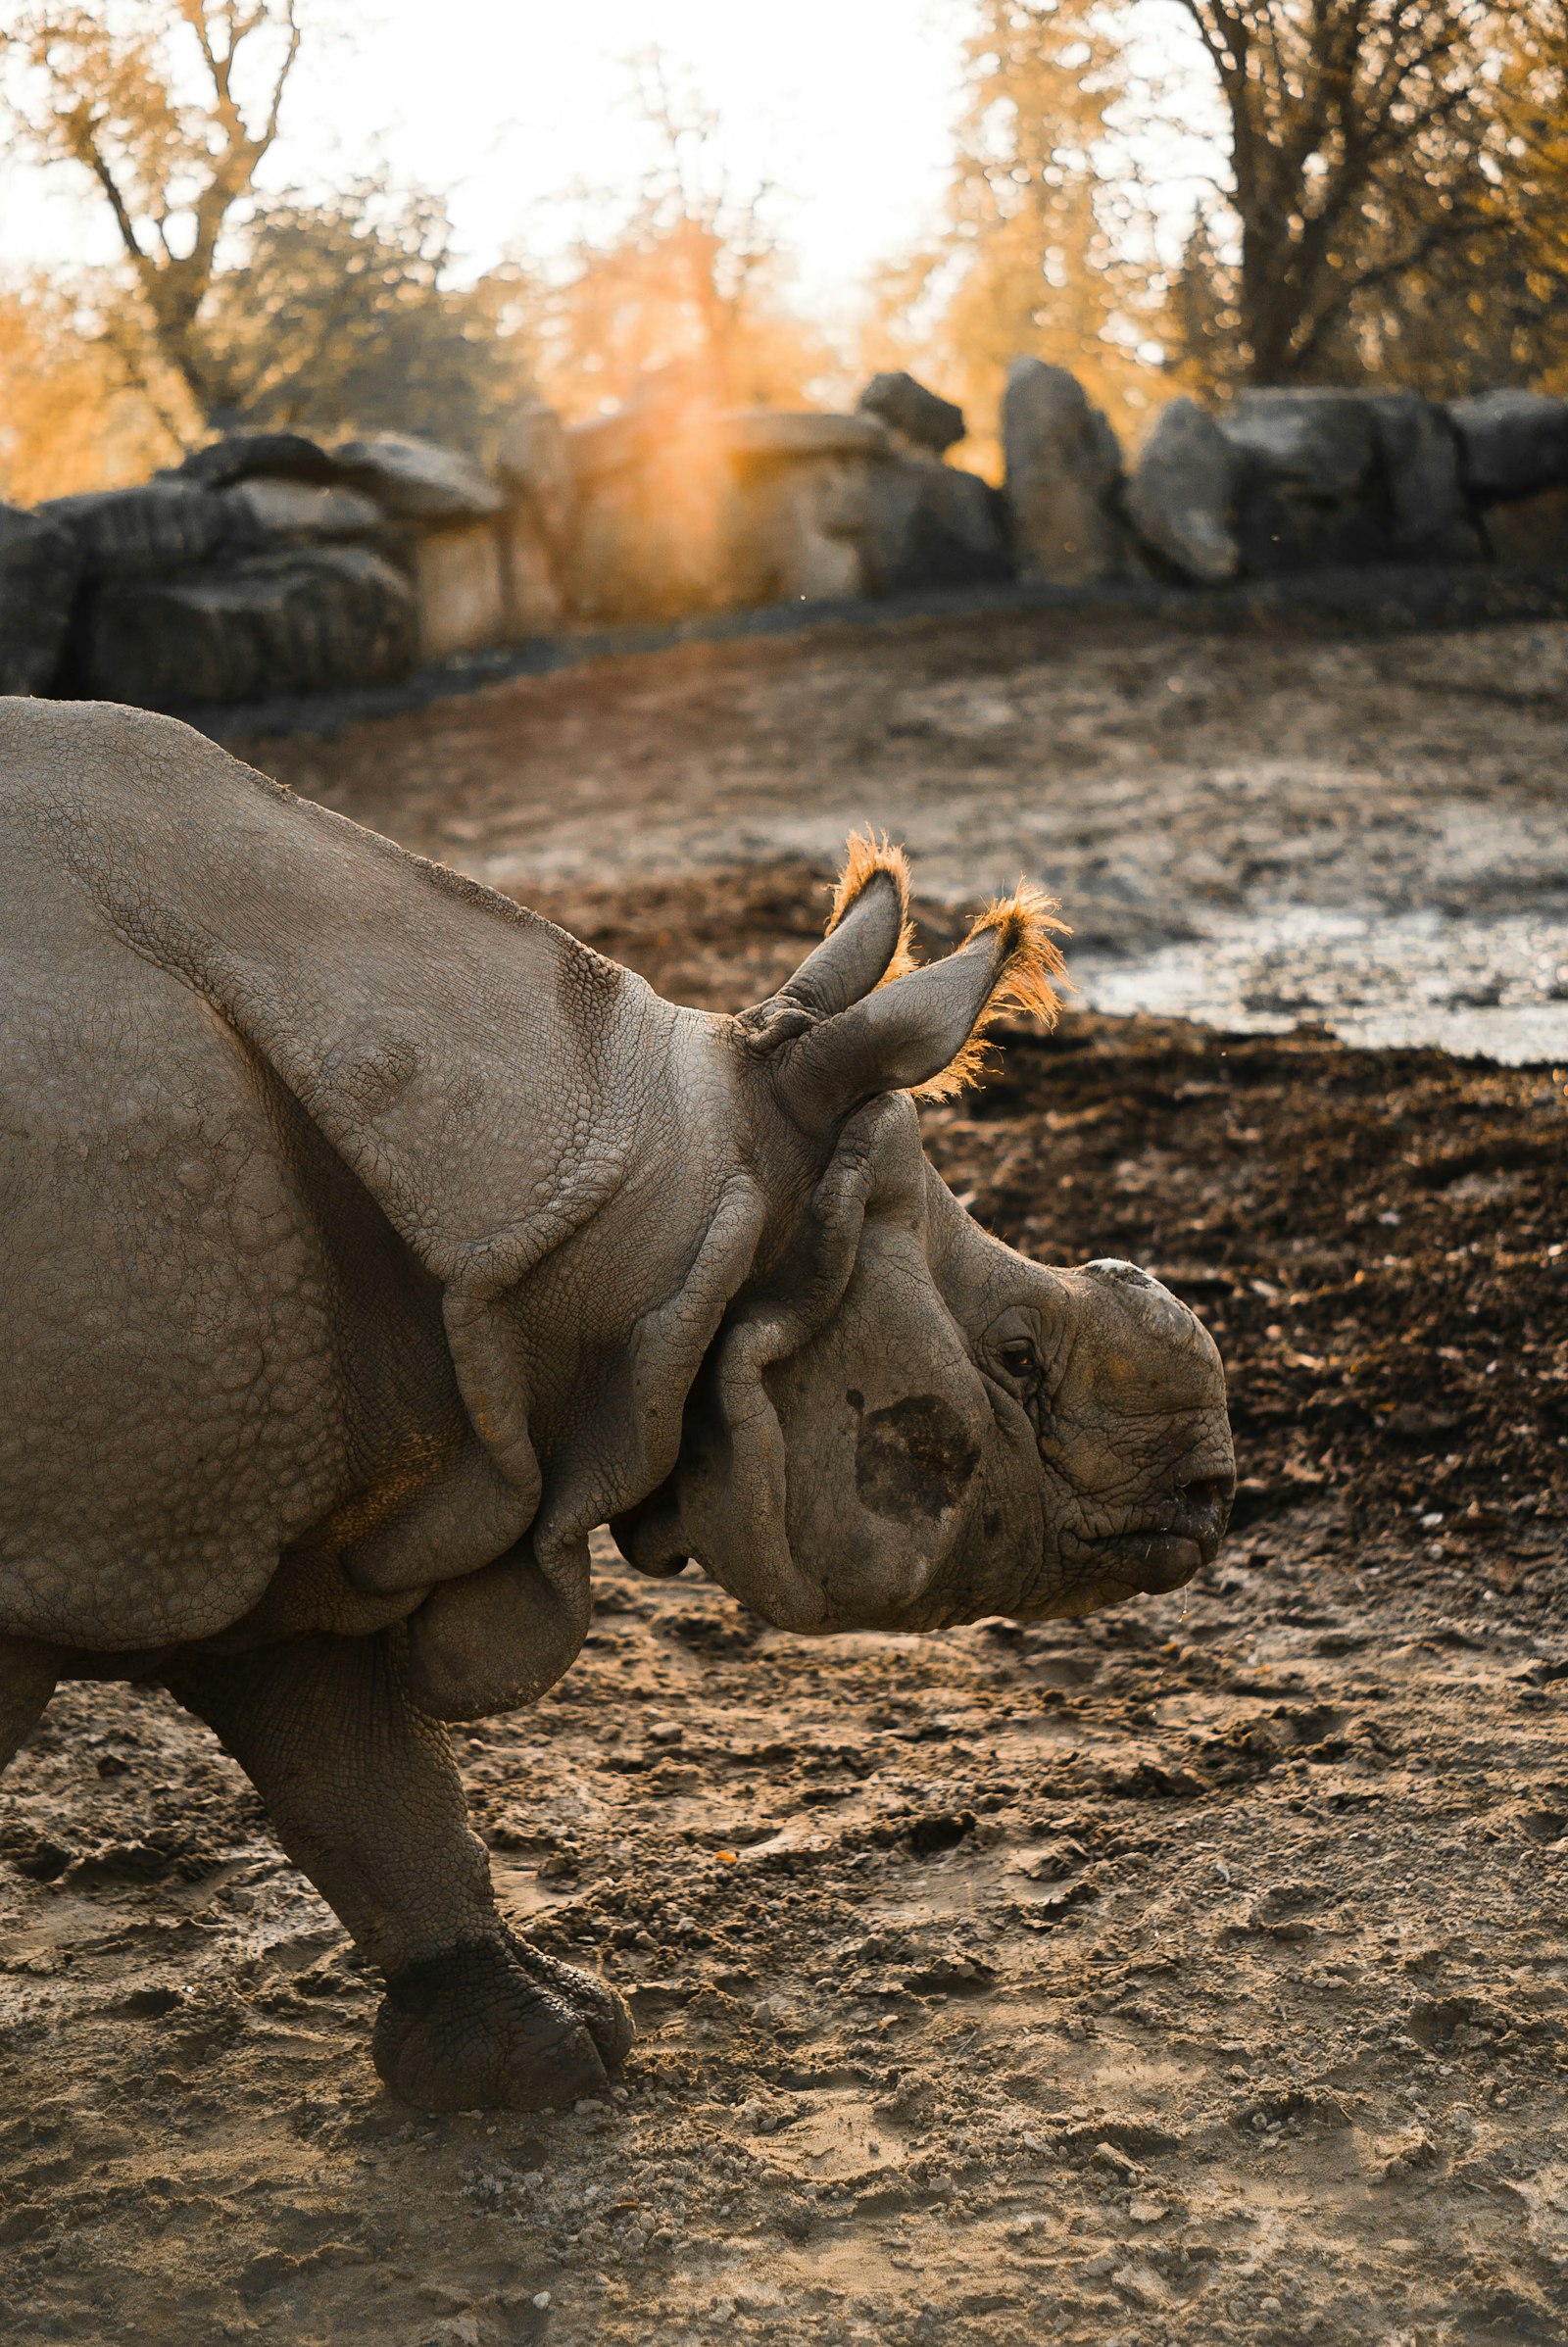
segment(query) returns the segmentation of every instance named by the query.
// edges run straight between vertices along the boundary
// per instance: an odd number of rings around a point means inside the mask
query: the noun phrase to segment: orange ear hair
[[[830,936],[871,879],[878,873],[886,873],[894,882],[898,895],[901,916],[900,940],[880,984],[885,985],[912,970],[917,964],[909,906],[911,877],[904,848],[892,845],[883,834],[854,832],[848,838],[845,865],[837,882],[825,933]]]
[[[1054,938],[1071,934],[1057,915],[1057,904],[1035,884],[1021,878],[1011,896],[993,900],[972,925],[964,946],[996,931],[1004,958],[986,1006],[963,1048],[942,1072],[917,1089],[916,1099],[946,1100],[982,1080],[990,1065],[986,1034],[998,1020],[1011,1013],[1033,1017],[1048,1029],[1054,1024],[1061,1005],[1052,979],[1064,977],[1065,964]]]

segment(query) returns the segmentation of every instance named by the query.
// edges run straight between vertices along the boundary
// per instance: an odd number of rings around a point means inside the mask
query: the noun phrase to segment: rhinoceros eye
[[[1002,1366],[1008,1375],[1020,1381],[1029,1379],[1039,1374],[1040,1364],[1039,1357],[1033,1343],[1026,1339],[1007,1340],[999,1349],[999,1358]]]

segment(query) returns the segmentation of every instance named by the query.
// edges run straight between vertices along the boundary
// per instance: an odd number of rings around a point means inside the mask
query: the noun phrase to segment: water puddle
[[[1480,917],[1428,908],[1403,913],[1308,905],[1274,911],[1207,916],[1204,933],[1133,959],[1087,956],[1072,965],[1080,1002],[1097,1011],[1178,1015],[1224,1028],[1267,1032],[1321,1022],[1348,1043],[1372,1047],[1422,1045],[1515,1064],[1568,1059],[1568,905],[1538,903],[1528,912]]]

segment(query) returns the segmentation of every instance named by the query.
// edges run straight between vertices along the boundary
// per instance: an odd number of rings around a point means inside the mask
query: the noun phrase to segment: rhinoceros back
[[[248,1614],[287,1549],[375,1486],[417,1485],[471,1437],[440,1339],[440,1286],[253,1039],[214,1002],[205,958],[228,962],[280,1032],[311,1023],[308,984],[291,990],[228,952],[229,936],[278,926],[245,904],[247,886],[293,905],[324,868],[342,898],[368,858],[369,905],[344,903],[339,929],[395,919],[415,860],[276,792],[183,727],[107,708],[0,702],[0,1630],[93,1649],[150,1647],[211,1636]],[[401,1045],[375,1041],[332,1069],[333,1040],[307,1037],[300,1048],[323,1083],[398,1092]],[[364,1352],[368,1291],[396,1325],[372,1333],[369,1388],[349,1356]],[[211,899],[214,937],[186,947],[178,925]],[[333,936],[320,934],[319,954],[290,947],[330,990]],[[409,1196],[420,1191],[394,1135],[386,1155]]]

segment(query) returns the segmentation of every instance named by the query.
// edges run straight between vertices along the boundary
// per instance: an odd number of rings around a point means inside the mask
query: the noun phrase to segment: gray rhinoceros
[[[770,1621],[798,1632],[936,1628],[992,1614],[1044,1619],[1184,1582],[1221,1540],[1234,1480],[1220,1362],[1206,1332],[1159,1284],[1121,1261],[1048,1269],[979,1231],[923,1158],[910,1091],[947,1080],[1002,999],[1045,1001],[1054,953],[1042,900],[994,905],[956,954],[907,974],[905,868],[898,855],[858,843],[827,936],[771,1001],[736,1018],[678,1008],[547,922],[270,783],[178,723],[109,706],[0,702],[1,1230],[6,1328],[0,1362],[0,1762],[11,1757],[63,1677],[160,1683],[212,1727],[256,1783],[285,1846],[388,1981],[372,2050],[386,2084],[424,2109],[548,2106],[600,2085],[630,2038],[624,2005],[599,1980],[529,1950],[501,1919],[442,1725],[528,1703],[567,1670],[590,1620],[588,1534],[609,1522],[634,1565],[661,1574],[689,1557]]]

